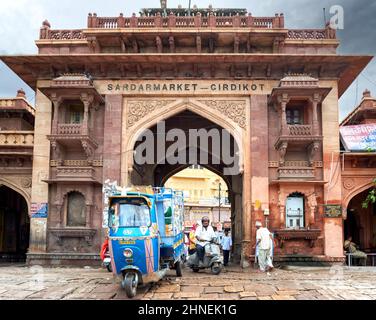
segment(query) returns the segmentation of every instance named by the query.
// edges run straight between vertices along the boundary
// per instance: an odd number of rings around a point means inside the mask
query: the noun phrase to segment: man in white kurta
[[[212,239],[216,237],[216,236],[213,229],[209,224],[209,218],[205,216],[205,217],[202,218],[202,225],[197,227],[196,232],[196,237],[197,241],[196,244],[197,254],[199,258],[200,262],[201,265],[202,263],[204,258],[205,250],[205,245],[211,241]]]
[[[256,234],[256,246],[257,246],[259,250],[258,257],[258,261],[260,270],[263,272],[267,271],[269,259],[270,259],[271,240],[272,238],[270,231],[266,228],[262,226],[261,222],[257,221],[256,224],[257,231]]]

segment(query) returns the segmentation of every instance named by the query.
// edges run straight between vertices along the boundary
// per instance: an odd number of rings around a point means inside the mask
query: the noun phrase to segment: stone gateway
[[[26,201],[19,211],[28,213],[14,223],[31,231],[27,253],[25,247],[13,249],[11,244],[0,243],[0,248],[26,253],[28,263],[50,265],[98,265],[100,246],[107,232],[102,226],[105,205],[102,192],[105,181],[116,182],[124,186],[139,185],[162,186],[169,177],[188,166],[186,162],[169,161],[175,150],[200,153],[197,163],[206,158],[205,167],[220,175],[228,185],[231,213],[234,260],[246,268],[254,259],[253,247],[256,235],[255,221],[264,221],[276,238],[275,259],[281,261],[309,261],[329,263],[344,261],[343,244],[343,215],[325,215],[325,205],[333,205],[345,208],[356,192],[352,186],[355,176],[350,172],[342,182],[339,127],[338,122],[338,100],[372,58],[367,56],[337,54],[338,41],[335,31],[328,26],[321,30],[289,30],[285,28],[283,14],[261,18],[246,14],[244,9],[220,9],[189,15],[177,15],[177,9],[167,9],[171,13],[165,18],[161,9],[149,9],[140,16],[105,18],[89,13],[87,28],[80,30],[54,30],[48,21],[44,21],[37,41],[38,55],[0,56],[1,60],[36,91],[36,110],[26,105],[11,106],[1,100],[0,109],[13,116],[22,109],[32,124],[33,132],[7,131],[0,131],[0,192],[17,191]],[[219,152],[213,152],[212,143],[171,147],[175,139],[166,140],[165,149],[153,148],[155,162],[140,164],[135,160],[141,136],[147,131],[156,147],[161,121],[167,132],[210,129],[228,132],[228,142],[238,168],[234,173],[225,157],[223,140],[218,145]],[[4,155],[15,142],[14,137],[22,137],[22,143],[17,144],[18,154]],[[347,195],[346,205],[342,195],[343,185]],[[357,159],[344,158],[346,163]]]

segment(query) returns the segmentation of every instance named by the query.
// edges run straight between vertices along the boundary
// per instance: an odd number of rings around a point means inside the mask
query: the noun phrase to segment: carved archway
[[[24,199],[27,205],[29,218],[31,216],[30,207],[31,202],[30,195],[21,188],[14,183],[4,178],[0,178],[0,186],[4,185],[5,186],[11,189],[21,195]]]
[[[124,147],[122,158],[122,172],[127,175],[129,170],[133,167],[133,150],[138,138],[146,128],[151,128],[159,122],[172,117],[186,110],[190,111],[216,124],[229,132],[233,137],[238,146],[240,158],[239,159],[239,166],[241,173],[243,169],[244,160],[242,156],[244,155],[243,136],[244,127],[229,117],[226,117],[215,109],[209,107],[203,103],[192,99],[187,98],[179,100],[175,103],[167,104],[157,111],[147,114],[132,125],[127,131],[127,142]],[[123,183],[125,176],[122,176]]]
[[[346,212],[348,206],[351,200],[356,196],[362,192],[373,187],[374,185],[374,183],[371,179],[370,181],[357,187],[352,190],[344,197],[343,202],[343,212]],[[346,215],[344,218],[346,219]]]

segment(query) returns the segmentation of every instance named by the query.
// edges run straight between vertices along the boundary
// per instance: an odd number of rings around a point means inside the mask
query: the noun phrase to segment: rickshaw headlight
[[[125,249],[123,253],[126,259],[127,258],[131,258],[133,255],[133,251],[130,249]]]

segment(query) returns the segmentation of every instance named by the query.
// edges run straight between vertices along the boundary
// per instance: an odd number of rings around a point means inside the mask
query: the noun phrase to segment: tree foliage
[[[376,178],[373,180],[374,186],[369,192],[366,199],[362,202],[362,208],[368,208],[369,204],[375,204],[376,202]]]

